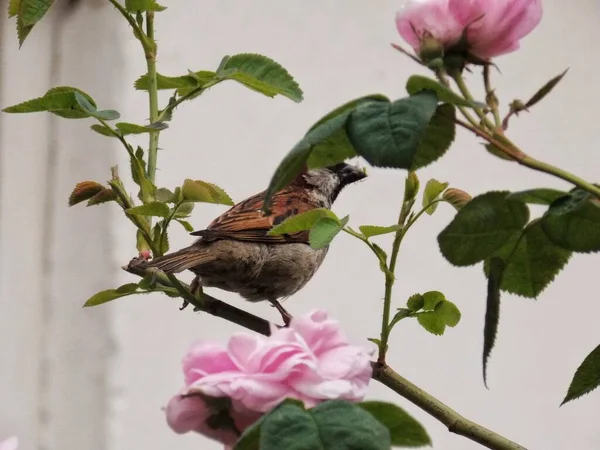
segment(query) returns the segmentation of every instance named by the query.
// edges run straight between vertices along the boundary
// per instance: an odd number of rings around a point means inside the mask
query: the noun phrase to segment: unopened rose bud
[[[444,192],[443,197],[442,195],[443,200],[447,202],[453,206],[458,210],[462,209],[472,198],[468,193],[462,190],[455,188],[449,188]]]
[[[419,191],[420,183],[416,173],[410,172],[407,177],[405,183],[405,192],[404,196],[406,200],[410,200],[414,199],[417,195]]]
[[[443,43],[438,40],[429,33],[425,32],[422,37],[420,42],[420,46],[418,52],[420,58],[429,68],[432,64],[434,65],[443,64],[444,51],[444,47]]]

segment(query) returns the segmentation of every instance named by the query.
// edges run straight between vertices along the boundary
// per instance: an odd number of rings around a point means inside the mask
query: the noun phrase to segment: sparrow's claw
[[[273,299],[269,300],[269,301],[273,307],[274,307],[278,310],[281,315],[285,325],[285,328],[289,326],[292,319],[293,318],[290,313],[286,311],[283,307],[277,300]]]
[[[190,285],[190,293],[193,295],[195,295],[198,290],[200,286],[200,276],[196,276],[192,281]]]

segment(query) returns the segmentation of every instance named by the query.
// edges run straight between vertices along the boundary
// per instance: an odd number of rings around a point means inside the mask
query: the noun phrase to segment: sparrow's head
[[[329,204],[333,203],[343,188],[348,185],[363,179],[367,176],[364,170],[354,166],[344,163],[340,163],[325,168],[313,169],[306,172],[303,177],[307,184],[311,185],[327,198]]]

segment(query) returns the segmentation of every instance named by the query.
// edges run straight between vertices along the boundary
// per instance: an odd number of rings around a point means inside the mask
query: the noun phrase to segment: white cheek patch
[[[326,169],[316,169],[308,171],[304,177],[308,183],[316,187],[325,197],[330,198],[339,185],[339,181],[338,177]]]

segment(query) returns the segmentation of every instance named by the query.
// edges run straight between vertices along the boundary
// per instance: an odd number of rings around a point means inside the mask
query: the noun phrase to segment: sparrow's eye
[[[351,167],[348,164],[344,163],[339,163],[332,166],[327,167],[327,169],[334,173],[340,174],[344,172],[347,168],[347,167]]]

